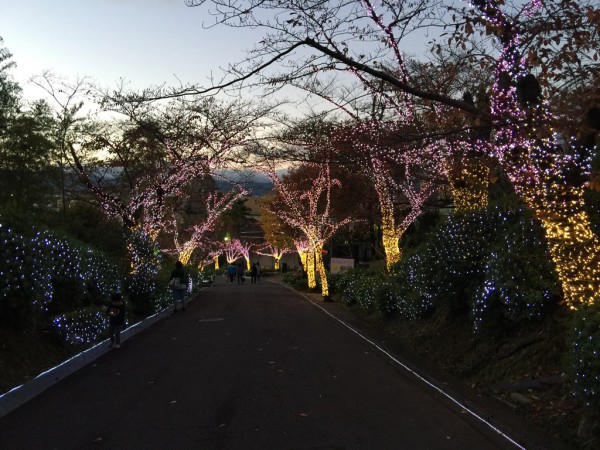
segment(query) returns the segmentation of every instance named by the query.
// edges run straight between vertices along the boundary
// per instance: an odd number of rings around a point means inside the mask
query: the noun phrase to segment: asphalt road
[[[321,449],[510,449],[516,446],[418,379],[307,299],[286,287],[264,279],[258,284],[233,285],[220,278],[214,286],[196,297],[184,312],[178,312],[123,343],[122,348],[113,350],[4,417],[0,421],[0,450],[32,449]]]

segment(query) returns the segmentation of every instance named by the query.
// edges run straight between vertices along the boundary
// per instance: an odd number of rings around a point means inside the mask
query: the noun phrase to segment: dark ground
[[[584,443],[577,435],[579,414],[568,385],[567,377],[560,368],[565,367],[565,357],[569,318],[559,310],[549,315],[542,321],[533,321],[527,326],[516,329],[497,330],[479,335],[473,333],[468,318],[457,318],[443,311],[436,311],[433,316],[423,320],[412,322],[383,319],[375,314],[368,314],[354,308],[354,313],[364,321],[365,325],[377,331],[393,348],[415,354],[429,361],[435,361],[436,367],[455,377],[481,395],[498,400],[530,423],[538,425],[573,448],[589,449],[596,448],[595,439]]]
[[[283,286],[265,281],[259,285],[228,285],[220,278],[215,286],[198,296],[184,312],[179,312],[125,342],[122,348],[112,351],[0,420],[0,448],[21,449],[70,448],[97,448],[303,449],[455,449],[518,448],[440,393],[424,384],[363,338],[326,313],[337,315],[385,349],[391,343],[338,303],[314,304]],[[392,352],[397,359],[425,374],[426,378],[529,448],[565,448],[537,427],[525,423],[506,406],[479,396],[476,391],[445,375],[425,360]]]

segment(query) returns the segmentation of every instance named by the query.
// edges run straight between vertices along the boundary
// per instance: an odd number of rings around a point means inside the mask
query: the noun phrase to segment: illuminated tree
[[[278,209],[271,210],[286,223],[301,232],[306,240],[310,249],[307,255],[307,271],[309,275],[309,287],[313,288],[310,277],[311,258],[313,258],[321,279],[322,295],[325,300],[329,300],[329,289],[325,267],[323,263],[322,252],[325,244],[339,228],[349,223],[349,219],[343,219],[334,223],[331,219],[331,190],[333,186],[339,186],[339,182],[331,178],[329,164],[314,164],[313,178],[305,180],[305,183],[292,183],[288,180],[280,178],[274,169],[267,170],[266,174],[272,181],[277,195],[281,202]]]
[[[280,248],[276,247],[271,244],[267,244],[266,246],[260,249],[256,249],[255,252],[260,255],[273,257],[274,261],[274,270],[278,271],[280,267],[280,262],[282,258],[285,254],[292,253],[293,250],[289,248]]]
[[[198,268],[203,271],[206,266],[214,263],[215,270],[219,270],[219,257],[222,252],[222,245],[220,242],[214,241],[210,247],[204,247],[204,253],[198,259]]]
[[[237,254],[242,255],[246,262],[246,266],[247,270],[251,270],[251,265],[250,254],[254,246],[254,244],[250,242],[244,242],[238,239],[233,239],[235,240],[230,241],[230,245],[236,248]]]
[[[443,156],[444,152],[439,145],[432,148],[410,149],[398,144],[394,136],[401,135],[403,126],[397,122],[383,121],[361,121],[357,120],[344,127],[340,127],[333,132],[332,143],[354,152],[365,161],[360,166],[365,176],[372,181],[376,192],[380,210],[383,246],[386,257],[386,265],[389,271],[393,265],[399,262],[401,257],[400,240],[408,228],[422,213],[425,202],[434,191],[437,179],[441,176],[444,160]]]
[[[214,230],[221,215],[232,207],[232,205],[247,194],[240,186],[239,190],[231,190],[226,193],[222,193],[218,191],[211,192],[204,197],[204,216],[200,223],[195,223],[191,228],[191,235],[182,243],[180,242],[177,221],[173,218],[170,225],[173,235],[175,248],[178,255],[178,260],[187,265],[195,249],[202,245],[208,246],[209,239],[208,234]]]
[[[224,251],[226,258],[228,264],[234,264],[236,261],[244,256],[241,252],[240,247],[235,240],[229,240],[224,245]]]
[[[293,253],[294,243],[293,237],[295,230],[281,220],[269,210],[271,204],[276,201],[275,195],[265,195],[259,200],[260,208],[259,222],[266,242],[263,248],[256,250],[256,253],[266,256],[270,256],[274,258],[274,269],[279,271],[280,265],[280,261],[284,254]]]
[[[519,25],[509,18],[496,2],[476,1],[476,5],[490,29],[502,45],[491,96],[492,112],[516,125],[499,128],[494,133],[494,152],[514,185],[517,192],[542,222],[567,304],[572,308],[597,302],[600,296],[600,240],[591,227],[589,219],[584,207],[584,190],[583,183],[589,173],[590,159],[575,139],[562,137],[551,127],[552,116],[547,104],[543,101],[541,88],[535,76],[528,72],[525,59],[522,54],[522,36]],[[542,4],[531,4],[523,11],[526,16],[535,17]]]
[[[275,1],[191,1],[190,6],[214,4],[218,24],[255,27],[267,30],[246,62],[255,64],[235,65],[234,80],[247,82],[254,75],[271,90],[286,84],[290,80],[303,80],[314,85],[328,73],[352,74],[362,80],[369,91],[381,93],[392,105],[404,106],[402,98],[418,98],[424,106],[443,111],[460,112],[491,129],[489,142],[479,142],[486,154],[499,162],[520,196],[542,221],[567,303],[572,307],[594,303],[600,294],[600,250],[597,236],[592,231],[583,206],[582,186],[589,164],[584,157],[585,150],[569,137],[561,137],[549,105],[541,100],[543,88],[552,96],[571,83],[589,83],[591,73],[598,70],[600,43],[597,36],[600,14],[596,3],[585,0],[554,0],[523,2],[506,2],[499,0],[476,0],[464,8],[431,3],[351,1],[347,2],[284,3]],[[437,83],[419,84],[406,70],[401,46],[405,37],[416,29],[445,24],[450,31],[446,46],[455,45],[471,52],[473,62],[493,71],[489,110],[435,90]],[[398,119],[408,122],[413,110],[399,107]],[[463,130],[439,130],[437,135],[446,138],[462,134]],[[442,45],[434,42],[434,50]]]

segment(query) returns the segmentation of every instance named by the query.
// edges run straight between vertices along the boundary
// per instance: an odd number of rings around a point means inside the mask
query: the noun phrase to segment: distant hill
[[[260,197],[265,195],[271,192],[273,188],[272,182],[262,173],[247,169],[238,171],[230,170],[219,171],[224,177],[233,181],[241,183],[253,196]],[[225,192],[231,188],[231,184],[225,180],[216,177],[215,180],[218,189]]]

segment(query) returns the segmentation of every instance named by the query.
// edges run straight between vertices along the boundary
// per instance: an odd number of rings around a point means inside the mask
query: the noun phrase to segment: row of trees
[[[190,6],[208,9],[219,26],[263,28],[265,34],[246,60],[232,66],[231,75],[236,82],[268,85],[268,93],[291,84],[321,97],[360,123],[351,125],[356,129],[373,120],[399,142],[400,153],[393,154],[372,136],[369,140],[394,163],[402,163],[400,155],[414,151],[420,156],[427,152],[444,158],[457,205],[469,208],[485,205],[490,168],[498,168],[510,181],[517,195],[541,219],[567,304],[574,309],[597,302],[600,289],[600,241],[592,227],[585,203],[585,186],[597,140],[598,120],[597,92],[600,42],[598,38],[600,12],[593,2],[565,0],[518,2],[478,0],[469,5],[439,2],[374,2],[363,0],[347,2],[209,1],[188,1]],[[402,49],[408,36],[424,29],[434,34],[430,61],[408,59]],[[360,96],[350,90],[348,76],[357,80],[360,87],[386,108],[358,108]],[[382,210],[386,228],[397,234],[403,227]],[[186,95],[215,89],[191,86],[167,95]],[[379,164],[371,171],[375,178],[387,179]],[[422,197],[407,194],[416,203]],[[382,192],[390,189],[380,182]],[[390,250],[391,260],[399,258]]]
[[[6,174],[3,204],[18,208],[26,204],[36,205],[50,183],[58,186],[65,215],[68,197],[77,189],[71,174],[75,171],[107,215],[119,219],[128,232],[139,231],[186,261],[214,226],[219,213],[244,194],[241,190],[226,197],[201,185],[226,166],[248,160],[248,155],[318,160],[322,165],[310,196],[294,193],[272,176],[285,207],[276,212],[287,224],[300,230],[315,255],[334,231],[350,219],[342,218],[333,226],[329,220],[329,192],[333,181],[327,167],[332,161],[364,172],[374,180],[388,268],[400,260],[399,238],[420,213],[442,175],[447,177],[458,209],[485,206],[490,169],[496,169],[509,179],[517,194],[542,222],[566,300],[571,308],[595,303],[600,289],[599,240],[593,230],[583,197],[598,128],[596,104],[579,105],[579,114],[566,113],[583,93],[592,93],[598,76],[598,10],[590,3],[561,0],[513,4],[491,0],[476,1],[471,9],[431,2],[382,4],[363,1],[282,4],[278,2],[190,2],[190,6],[213,7],[219,25],[260,27],[266,34],[247,60],[231,67],[235,78],[223,85],[204,88],[194,86],[172,91],[149,89],[139,94],[99,92],[82,79],[69,86],[47,73],[33,79],[55,101],[54,110],[41,100],[23,111],[19,106],[18,87],[7,74],[9,54],[3,49],[3,148]],[[236,101],[221,101],[205,94],[254,81],[274,89],[293,84],[333,106],[339,114],[332,129],[294,130],[279,136],[275,150],[256,134],[273,108]],[[418,29],[443,30],[431,44],[432,60],[409,60],[402,51],[403,40]],[[184,201],[195,196],[194,189],[202,191],[204,222],[186,227],[177,215]],[[95,102],[107,119],[83,113],[88,103]],[[352,90],[348,74],[368,93],[369,102]],[[328,77],[341,71],[344,89]],[[303,201],[308,202],[307,210],[288,215]],[[322,193],[326,208],[317,213]],[[133,262],[137,249],[130,247]],[[269,166],[268,175],[277,173]]]

